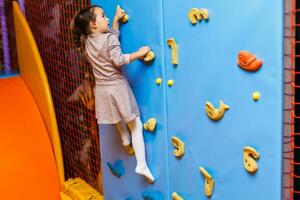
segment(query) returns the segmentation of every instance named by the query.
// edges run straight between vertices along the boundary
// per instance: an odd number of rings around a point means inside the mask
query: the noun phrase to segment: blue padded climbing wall
[[[105,200],[141,199],[144,191],[156,200],[172,199],[171,192],[176,192],[186,200],[208,199],[204,192],[204,179],[199,170],[200,166],[205,168],[212,176],[215,182],[213,194],[209,199],[236,200],[264,200],[268,199],[277,200],[281,199],[282,128],[283,86],[283,2],[278,0],[232,0],[214,1],[210,0],[196,1],[153,0],[148,2],[135,0],[118,0],[112,1],[94,0],[92,4],[100,4],[112,20],[117,3],[126,11],[131,19],[125,24],[121,25],[121,40],[123,52],[127,53],[135,51],[143,45],[149,45],[156,55],[154,62],[149,64],[137,61],[124,68],[139,105],[143,123],[153,116],[158,120],[158,126],[154,133],[144,131],[148,163],[157,181],[153,185],[149,184],[141,177],[134,173],[135,163],[134,157],[128,157],[122,148],[119,135],[113,126],[106,125],[100,127],[100,134],[104,192]],[[262,68],[256,72],[248,72],[237,66],[237,56],[240,50],[246,50],[254,54],[264,62]],[[243,149],[246,145],[256,149],[261,155],[257,161],[258,171],[253,174],[246,171],[243,164]],[[205,102],[210,101],[218,108],[220,99],[230,107],[221,120],[217,122],[210,120],[205,111]],[[191,8],[206,8],[209,12],[209,20],[192,25],[188,19],[188,13]],[[171,139],[175,135],[185,143],[185,154],[180,160],[173,155],[174,148]],[[179,63],[176,67],[171,62],[171,50],[166,42],[168,38],[174,38],[178,44],[179,54]],[[106,163],[121,160],[125,169],[125,174],[119,178],[112,174]],[[251,94],[256,91],[260,92],[261,100],[253,101]],[[160,77],[163,81],[161,85],[155,85],[155,79]],[[175,80],[171,88],[166,84],[169,79]]]

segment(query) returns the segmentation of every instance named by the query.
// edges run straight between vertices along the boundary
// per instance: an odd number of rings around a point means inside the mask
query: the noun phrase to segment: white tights
[[[145,147],[143,135],[143,126],[140,117],[136,117],[135,119],[131,121],[126,123],[122,121],[116,124],[116,126],[119,132],[121,137],[122,143],[125,146],[129,145],[132,137],[132,145],[135,152],[136,159],[137,161],[137,165],[135,171],[138,174],[145,176],[149,182],[154,182],[154,178],[151,173],[147,165],[145,153]],[[131,138],[129,132],[127,128],[127,125],[130,130],[131,134]]]

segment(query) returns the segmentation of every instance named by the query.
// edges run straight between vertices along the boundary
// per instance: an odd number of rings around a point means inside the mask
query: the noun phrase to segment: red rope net
[[[10,62],[10,68],[13,70],[17,70],[18,68],[18,62],[16,45],[15,34],[14,23],[13,19],[12,4],[13,0],[5,0],[5,6],[6,22],[8,33],[8,42],[9,46]]]
[[[38,46],[48,78],[54,103],[59,130],[62,147],[65,171],[66,178],[80,177],[101,192],[100,156],[99,147],[99,138],[96,121],[94,117],[94,99],[92,90],[93,86],[93,77],[89,67],[80,60],[80,52],[76,48],[73,41],[73,35],[70,26],[74,14],[82,8],[90,4],[88,0],[67,1],[65,0],[29,0],[25,2],[26,16]]]
[[[12,5],[13,0],[3,0],[4,9],[4,13],[0,12],[1,17],[0,30],[0,77],[4,71],[4,69],[5,63],[7,69],[14,69],[12,70],[18,69],[18,63],[16,47],[15,35],[13,18]],[[7,57],[7,62],[6,64],[5,62],[4,50],[5,52],[6,50],[9,57]],[[6,48],[3,46],[4,42],[3,40],[6,40],[8,46]],[[7,34],[3,35],[2,32],[3,31],[7,30]],[[2,27],[2,19],[4,22],[5,27]],[[5,18],[2,17],[3,14]]]
[[[300,71],[298,66],[300,57],[299,52],[297,49],[300,44],[299,35],[300,27],[297,19],[300,15],[300,11],[298,3],[298,0],[285,0],[285,10],[284,49],[284,85],[284,99],[285,103],[284,112],[284,127],[283,150],[283,199],[286,200],[300,199],[300,190],[299,188],[300,178],[299,174],[300,170],[299,156],[298,155],[300,151],[299,128],[299,108],[300,103],[299,92],[299,77]]]
[[[4,68],[4,57],[3,50],[2,35],[2,23],[0,23],[0,73]]]

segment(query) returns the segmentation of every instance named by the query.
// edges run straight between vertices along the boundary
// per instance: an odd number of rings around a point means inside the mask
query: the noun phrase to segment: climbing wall
[[[132,52],[145,45],[149,45],[156,56],[155,60],[151,63],[146,63],[137,61],[127,66],[125,69],[128,79],[133,90],[140,109],[142,122],[154,117],[158,120],[158,124],[154,133],[144,131],[144,135],[148,164],[157,180],[153,186],[147,183],[144,178],[134,173],[136,161],[134,156],[129,157],[122,147],[119,134],[115,128],[109,125],[100,127],[101,154],[103,175],[103,183],[105,183],[104,191],[105,199],[124,199],[132,197],[134,199],[141,199],[142,192],[149,193],[159,199],[167,199],[169,193],[167,185],[169,185],[168,159],[169,149],[167,137],[166,105],[166,91],[165,82],[158,86],[155,81],[158,77],[165,81],[164,54],[164,50],[165,42],[163,37],[162,14],[162,5],[160,0],[153,0],[150,5],[142,1],[129,1],[121,3],[120,1],[109,2],[103,1],[92,2],[102,6],[112,22],[116,6],[119,4],[127,11],[130,18],[126,24],[121,25],[121,34],[122,48],[124,52]],[[119,178],[113,175],[108,167],[107,163],[115,164],[118,160],[122,161],[122,165],[125,170],[124,175]],[[123,169],[117,165],[117,169]]]
[[[186,144],[186,155],[179,161],[169,153],[170,187],[171,191],[181,192],[186,199],[206,199],[203,192],[204,180],[197,167],[202,166],[211,174],[215,182],[214,192],[211,199],[235,200],[240,199],[281,199],[281,168],[282,102],[282,18],[283,14],[282,1],[242,1],[238,0],[222,1],[203,1],[199,3],[192,1],[176,2],[169,0],[164,0],[164,38],[175,37],[179,45],[179,64],[175,69],[170,62],[166,62],[166,76],[175,80],[174,87],[168,89],[167,100],[168,142],[173,135],[179,135]],[[248,50],[264,61],[262,68],[256,72],[248,72],[237,66],[237,56],[240,50]],[[246,171],[243,164],[243,149],[246,145],[254,148],[261,154],[261,158],[257,161],[259,168],[257,172],[253,174]],[[221,120],[217,122],[210,120],[205,113],[205,102],[210,101],[218,108],[220,99],[230,107]],[[186,19],[187,11],[193,7],[208,9],[210,16],[207,22],[203,20],[192,27]],[[256,90],[261,94],[261,99],[257,101],[252,100],[252,94]],[[170,57],[170,49],[165,49],[166,58]],[[273,6],[269,7],[270,2]],[[252,195],[244,195],[248,193]]]
[[[257,0],[245,1],[236,0],[220,1],[205,0],[201,1],[188,1],[156,0],[148,4],[137,1],[114,1],[114,3],[98,0],[94,0],[92,3],[101,5],[112,20],[117,3],[124,8],[130,17],[128,22],[121,26],[121,38],[122,48],[125,53],[134,51],[143,45],[149,45],[156,54],[155,62],[148,64],[138,61],[126,66],[126,73],[140,107],[143,122],[154,116],[158,123],[154,134],[144,130],[148,162],[156,180],[152,186],[134,173],[135,159],[127,156],[122,148],[119,135],[113,126],[100,126],[104,195],[108,199],[140,199],[147,196],[156,199],[171,199],[173,191],[185,199],[220,199],[229,200],[250,199],[263,200],[268,199],[281,200],[282,146],[283,72],[283,2],[271,0],[261,1]],[[245,62],[250,64],[250,68],[257,66],[263,61],[262,67],[254,71],[245,70],[236,63],[241,50],[248,51],[243,53],[247,58]],[[114,177],[106,163],[116,163],[122,162],[122,177]],[[177,137],[176,145],[185,145],[184,154],[177,158],[173,153],[174,149],[172,137]],[[190,11],[200,13],[194,26],[187,16]],[[156,85],[155,80],[162,77],[162,85]],[[178,64],[173,64],[176,60],[176,46],[178,50]],[[229,108],[220,106],[220,101],[224,102]],[[257,163],[257,171],[250,172]],[[191,8],[203,8],[200,12]],[[211,119],[222,118],[217,121]]]

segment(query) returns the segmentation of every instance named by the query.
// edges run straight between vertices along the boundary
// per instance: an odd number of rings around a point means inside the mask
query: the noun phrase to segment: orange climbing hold
[[[262,66],[263,62],[262,60],[257,60],[255,55],[247,51],[240,51],[238,55],[238,60],[237,62],[240,67],[248,71],[256,71]]]

